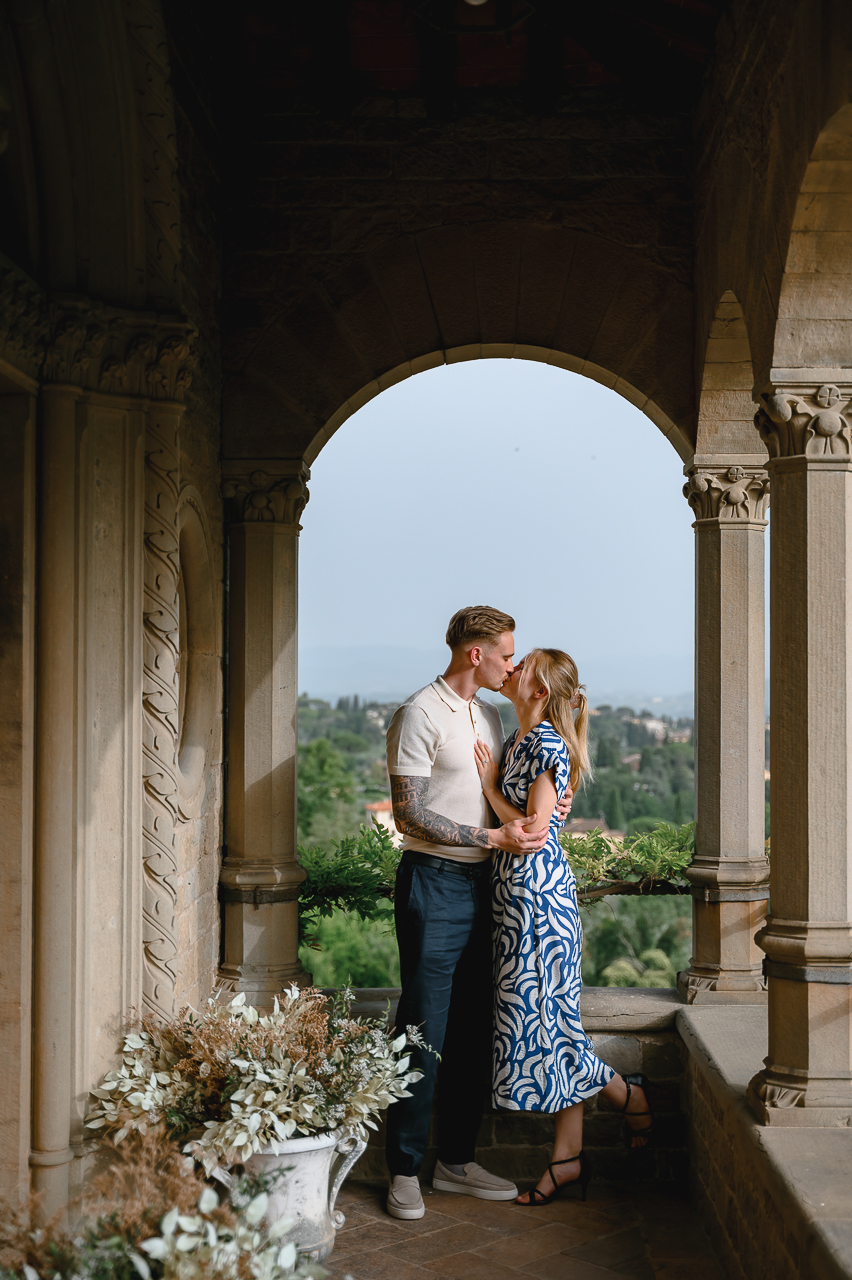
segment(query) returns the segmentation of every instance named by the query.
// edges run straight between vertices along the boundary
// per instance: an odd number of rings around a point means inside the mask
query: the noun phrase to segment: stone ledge
[[[788,1280],[807,1275],[808,1280],[850,1280],[852,1276],[852,1201],[849,1190],[852,1173],[852,1131],[846,1128],[780,1128],[760,1126],[745,1099],[747,1083],[759,1068],[767,1051],[767,1012],[759,1006],[682,1007],[677,1015],[677,1026],[689,1054],[712,1093],[732,1139],[729,1155],[734,1162],[743,1154],[753,1167],[741,1172],[750,1182],[762,1185],[763,1211],[769,1227],[784,1235],[792,1247],[789,1254],[798,1260]],[[786,1279],[778,1269],[767,1270],[758,1259],[737,1258],[748,1280]],[[730,1207],[712,1206],[720,1216],[727,1218]]]
[[[675,989],[595,987],[584,987],[581,997],[581,1015],[584,1028],[587,1032],[634,1032],[674,1030],[678,1011],[685,1008],[682,998]],[[395,988],[356,989],[353,1010],[356,1016],[382,1017],[390,1005],[391,1022],[395,1017],[400,990]]]

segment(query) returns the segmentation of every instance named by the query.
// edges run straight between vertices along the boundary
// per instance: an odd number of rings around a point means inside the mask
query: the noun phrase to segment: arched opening
[[[681,458],[630,402],[613,394],[615,379],[579,377],[545,362],[491,360],[441,366],[392,387],[361,410],[330,439],[312,467],[311,492],[300,540],[300,797],[305,809],[298,828],[302,847],[318,848],[352,833],[391,792],[384,771],[384,728],[399,703],[446,668],[448,655],[442,639],[449,616],[464,603],[488,602],[516,616],[518,653],[539,642],[571,651],[598,713],[592,719],[597,778],[575,801],[577,832],[597,826],[632,836],[661,820],[680,826],[693,818],[692,751],[690,737],[692,682],[692,536],[681,490]],[[606,904],[588,919],[586,981],[594,985],[674,985],[676,971],[688,964],[691,905],[688,897]],[[302,952],[302,963],[329,986],[351,977],[358,987],[395,986],[392,937],[353,918],[321,924],[322,953]],[[348,775],[349,793],[320,807],[314,803],[323,779],[340,794]],[[511,706],[497,695],[511,731]],[[539,537],[549,548],[540,564]],[[333,777],[328,753],[337,753]]]

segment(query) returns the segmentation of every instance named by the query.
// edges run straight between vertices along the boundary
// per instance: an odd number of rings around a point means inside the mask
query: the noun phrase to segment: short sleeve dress
[[[554,812],[545,847],[536,854],[520,857],[499,850],[494,856],[492,889],[495,981],[495,1023],[493,1047],[493,1105],[499,1109],[554,1113],[596,1094],[611,1080],[615,1072],[595,1055],[580,1020],[582,934],[574,878],[557,839],[561,822]],[[506,742],[501,763],[500,786],[508,801],[525,813],[531,784],[541,774],[552,768],[559,798],[565,794],[570,776],[570,756],[564,740],[545,719],[518,743],[517,732]]]

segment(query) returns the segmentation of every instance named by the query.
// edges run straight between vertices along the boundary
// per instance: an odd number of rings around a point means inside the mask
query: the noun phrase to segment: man
[[[417,1219],[426,1213],[417,1176],[427,1147],[436,1075],[438,1083],[438,1159],[433,1180],[434,1188],[494,1200],[513,1200],[518,1192],[513,1183],[488,1173],[473,1161],[487,1082],[492,1025],[490,849],[501,849],[522,855],[536,852],[546,843],[547,831],[528,835],[522,819],[498,826],[482,792],[474,757],[474,742],[481,737],[498,760],[503,747],[499,711],[476,697],[480,689],[498,690],[513,671],[515,621],[508,615],[485,605],[460,609],[450,622],[446,638],[452,657],[445,674],[410,697],[396,712],[386,733],[394,819],[405,840],[395,891],[395,914],[402,987],[396,1025],[400,1031],[416,1025],[433,1052],[414,1049],[411,1062],[424,1074],[409,1098],[396,1102],[387,1112],[388,1212],[399,1219]]]

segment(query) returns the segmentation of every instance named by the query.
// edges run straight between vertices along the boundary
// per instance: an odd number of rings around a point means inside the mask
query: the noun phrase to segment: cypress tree
[[[625,821],[621,795],[618,788],[613,787],[610,792],[606,808],[609,829],[625,831]]]

